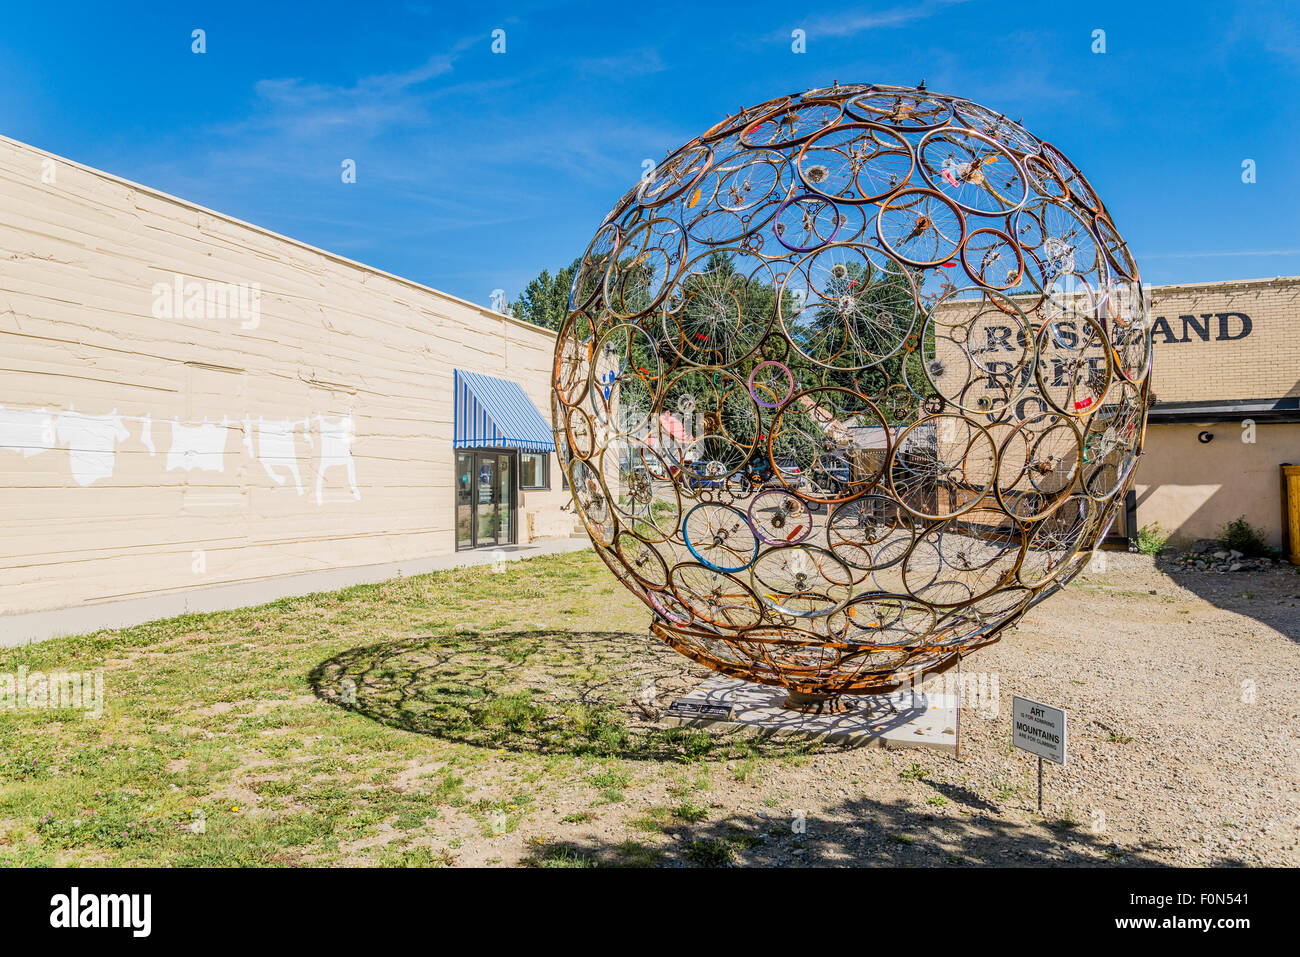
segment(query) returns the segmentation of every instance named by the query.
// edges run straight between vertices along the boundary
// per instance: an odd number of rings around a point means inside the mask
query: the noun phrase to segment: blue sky
[[[740,106],[832,81],[904,83],[967,96],[1016,118],[1063,149],[1099,189],[1150,284],[1300,274],[1300,6],[1283,2],[1208,3],[892,2],[873,4],[701,3],[317,3],[9,4],[0,35],[0,133],[484,304],[496,287],[513,297],[539,269],[561,267],[582,251],[607,209],[639,177],[643,158],[657,159]],[[194,28],[206,30],[207,53],[189,51]],[[491,53],[491,33],[506,30],[506,54]],[[356,160],[357,183],[340,181],[344,159]],[[793,29],[806,31],[807,53],[791,52]],[[1256,161],[1257,183],[1242,183],[1241,163]],[[1090,52],[1096,29],[1106,30],[1106,53]]]

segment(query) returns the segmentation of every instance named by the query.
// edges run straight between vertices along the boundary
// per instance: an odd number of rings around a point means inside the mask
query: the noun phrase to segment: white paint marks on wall
[[[130,433],[115,410],[107,415],[91,416],[69,410],[59,415],[55,421],[55,429],[58,442],[68,446],[72,476],[79,486],[88,486],[99,479],[109,477],[114,473],[117,443],[129,437]]]
[[[140,441],[147,449],[153,458],[156,454],[156,448],[152,439],[152,424],[151,415],[146,414],[141,420],[141,430]]]
[[[249,455],[257,458],[270,478],[278,485],[286,483],[286,477],[277,470],[284,469],[293,480],[298,495],[305,494],[298,462],[295,434],[298,427],[302,426],[306,443],[314,448],[309,420],[268,420],[259,416],[256,425],[256,453],[254,449],[254,426],[251,416],[244,416],[244,446]]]
[[[36,410],[7,409],[0,405],[0,448],[21,453],[25,459],[54,449],[56,444],[54,415],[44,408]]]
[[[194,426],[184,425],[174,418],[172,424],[172,444],[166,456],[166,471],[178,470],[224,472],[224,454],[227,441],[226,422],[224,418],[220,425],[205,422]]]
[[[7,409],[0,404],[0,449],[29,457],[66,447],[73,479],[83,488],[115,474],[118,444],[131,437],[127,422],[140,423],[139,441],[153,458],[157,453],[151,413],[141,417],[119,416],[116,411],[98,417],[77,412],[42,409]],[[330,417],[318,415],[297,419],[256,417],[242,414],[243,447],[249,456],[257,460],[277,486],[284,486],[290,477],[299,496],[305,494],[303,475],[315,473],[315,500],[321,506],[330,469],[343,469],[352,500],[361,500],[352,448],[355,438],[354,414]],[[170,421],[171,447],[166,451],[165,471],[226,472],[225,458],[230,426],[242,423],[224,415],[220,422],[183,423],[175,417]],[[300,461],[300,438],[310,450],[320,449],[314,467]]]
[[[356,500],[360,500],[361,496],[356,481],[355,467],[351,449],[354,438],[353,414],[332,419],[316,416],[320,437],[320,455],[316,480],[316,500],[318,505],[323,504],[323,488],[326,470],[336,466],[345,468],[352,496]]]

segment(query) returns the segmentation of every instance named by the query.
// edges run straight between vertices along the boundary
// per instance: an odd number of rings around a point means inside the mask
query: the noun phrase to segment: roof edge
[[[1300,283],[1300,276],[1277,276],[1252,279],[1241,279],[1199,282],[1175,283],[1147,286],[1152,295],[1160,291],[1201,290],[1210,290],[1222,288],[1262,286],[1272,286],[1278,284],[1292,285]]]
[[[1269,422],[1300,422],[1300,397],[1290,396],[1280,398],[1166,402],[1153,405],[1148,413],[1148,421],[1155,423],[1186,423],[1239,422],[1246,418]]]

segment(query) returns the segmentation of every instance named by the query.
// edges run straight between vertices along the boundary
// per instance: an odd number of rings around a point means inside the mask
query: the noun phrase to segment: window
[[[520,489],[549,489],[550,485],[549,476],[549,455],[545,453],[525,453],[520,453]]]

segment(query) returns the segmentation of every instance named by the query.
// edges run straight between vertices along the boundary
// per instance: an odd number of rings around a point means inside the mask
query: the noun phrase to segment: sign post
[[[961,677],[961,655],[959,650],[957,657],[957,661],[956,665],[957,673],[957,695],[955,721],[955,757],[959,762],[961,758],[961,721],[962,695],[963,688]]]
[[[1013,695],[1012,734],[1012,745],[1037,756],[1038,788],[1038,812],[1042,812],[1043,758],[1065,766],[1067,747],[1067,716],[1066,711]]]

